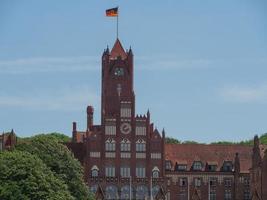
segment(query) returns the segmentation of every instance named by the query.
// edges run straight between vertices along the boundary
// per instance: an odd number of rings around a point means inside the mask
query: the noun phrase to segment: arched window
[[[130,186],[128,185],[124,185],[126,186],[121,187],[121,195],[120,199],[130,199],[130,192],[131,194],[131,199],[133,199],[133,187],[130,191]]]
[[[95,164],[91,169],[91,176],[94,177],[98,177],[99,173],[99,169]]]
[[[118,188],[114,185],[110,185],[106,187],[105,191],[105,195],[106,195],[105,199],[117,199],[119,198],[118,193]]]
[[[152,170],[152,177],[155,178],[159,178],[160,174],[160,171],[158,167],[156,165]]]
[[[106,140],[105,145],[105,150],[108,151],[115,151],[115,149],[116,143],[114,139],[109,138],[109,139]]]
[[[142,200],[147,198],[149,197],[148,190],[147,186],[143,185],[140,185],[136,187],[136,199],[141,200],[142,198]]]
[[[146,151],[146,142],[142,139],[140,139],[136,141],[136,151],[138,152],[142,152]]]
[[[120,148],[121,146],[121,151],[126,152],[130,151],[131,149],[131,144],[129,140],[128,139],[124,139],[121,141]]]

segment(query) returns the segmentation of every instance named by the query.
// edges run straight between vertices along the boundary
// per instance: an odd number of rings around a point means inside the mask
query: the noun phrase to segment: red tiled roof
[[[111,51],[110,56],[111,58],[115,59],[119,56],[120,56],[122,60],[126,59],[127,55],[122,46],[121,41],[120,43],[119,39],[117,39]]]
[[[219,171],[223,165],[224,161],[229,160],[234,162],[236,152],[239,153],[240,163],[240,172],[248,172],[251,166],[252,146],[238,145],[216,145],[194,144],[165,144],[165,156],[166,160],[170,160],[172,163],[172,167],[176,166],[175,165],[177,161],[178,165],[180,161],[187,162],[188,166],[188,169],[190,169],[194,161],[201,161],[205,165],[208,163],[218,163],[217,171]]]

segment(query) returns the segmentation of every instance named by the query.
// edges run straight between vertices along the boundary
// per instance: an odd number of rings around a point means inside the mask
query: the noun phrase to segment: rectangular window
[[[131,116],[131,102],[121,102],[120,116],[123,118],[130,118]]]
[[[136,170],[136,176],[139,178],[145,178],[146,174],[145,171],[145,167],[137,167]]]
[[[136,132],[135,130],[136,134],[137,135],[145,136],[146,134],[146,127],[144,126],[136,126],[136,130],[135,128]]]
[[[120,169],[120,173],[121,177],[130,177],[130,167],[121,167]]]
[[[228,178],[224,180],[225,187],[231,187],[232,183],[232,180]]]
[[[142,152],[146,151],[146,144],[144,143],[136,143],[136,151],[138,152]]]
[[[249,189],[246,189],[244,192],[244,200],[249,200],[250,198],[250,193]]]
[[[116,135],[116,126],[114,125],[105,125],[105,135]]]
[[[131,108],[121,108],[121,117],[130,118],[131,116]]]
[[[211,189],[210,192],[210,200],[216,200],[216,190],[215,189]]]
[[[250,178],[246,177],[244,179],[244,185],[248,187],[249,187],[250,183],[249,179]]]
[[[1,152],[3,148],[2,145],[2,140],[0,140],[0,150]]]
[[[111,166],[109,166],[105,168],[105,175],[108,177],[115,177],[115,167]]]
[[[151,153],[151,159],[161,159],[161,153]]]
[[[194,182],[195,187],[200,187],[201,185],[201,179],[200,178],[196,178],[195,177]]]
[[[224,197],[225,200],[231,200],[232,198],[232,194],[230,189],[226,189],[228,190],[225,190]]]
[[[121,151],[125,152],[130,151],[131,147],[130,149],[131,145],[130,143],[126,143],[122,142],[121,145]]]
[[[115,151],[115,143],[111,143],[107,142],[105,144],[105,150],[108,151]]]
[[[179,186],[181,187],[185,187],[187,183],[187,178],[180,178],[179,181]]]
[[[172,167],[171,162],[172,161],[167,161],[166,160],[165,165],[166,170],[170,171]]]
[[[211,178],[210,181],[210,185],[211,187],[215,187],[217,183],[217,179],[215,178]]]

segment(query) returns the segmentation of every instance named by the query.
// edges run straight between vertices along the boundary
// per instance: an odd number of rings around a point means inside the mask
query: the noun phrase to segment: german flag
[[[118,7],[114,7],[116,8],[107,9],[106,12],[106,16],[109,17],[117,17],[118,15]]]

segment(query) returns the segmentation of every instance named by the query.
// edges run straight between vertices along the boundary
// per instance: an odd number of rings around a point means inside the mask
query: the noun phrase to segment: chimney
[[[73,127],[72,136],[72,140],[73,142],[77,142],[77,123],[75,122],[73,122]]]
[[[94,110],[92,106],[88,106],[87,109],[87,130],[92,131],[93,125],[93,116]]]

